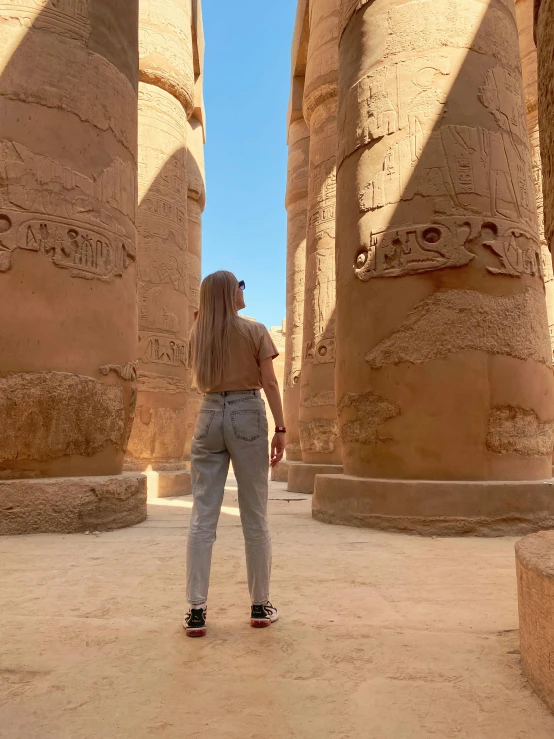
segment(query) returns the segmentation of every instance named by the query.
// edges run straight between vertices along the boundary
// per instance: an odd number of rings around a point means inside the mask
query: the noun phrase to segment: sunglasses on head
[[[243,290],[244,292],[245,288],[245,281],[243,280],[241,280],[238,285],[239,289]]]

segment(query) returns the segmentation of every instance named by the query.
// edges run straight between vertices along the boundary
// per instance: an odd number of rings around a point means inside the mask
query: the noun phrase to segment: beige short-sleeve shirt
[[[265,359],[278,357],[279,353],[267,329],[263,324],[241,318],[241,327],[246,332],[243,336],[238,330],[234,330],[230,344],[230,359],[224,370],[222,382],[212,388],[207,392],[220,392],[240,390],[262,389],[260,365]]]

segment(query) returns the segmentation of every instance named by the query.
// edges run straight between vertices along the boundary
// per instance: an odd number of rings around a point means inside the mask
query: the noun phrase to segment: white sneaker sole
[[[250,624],[253,628],[265,628],[278,621],[278,614],[273,614],[270,618],[264,619],[251,619]]]

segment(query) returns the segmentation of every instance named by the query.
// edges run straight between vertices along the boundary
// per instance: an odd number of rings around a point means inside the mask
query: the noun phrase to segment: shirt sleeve
[[[261,334],[258,349],[258,363],[260,363],[266,359],[271,357],[273,359],[279,356],[279,352],[272,339],[266,327],[262,326]]]

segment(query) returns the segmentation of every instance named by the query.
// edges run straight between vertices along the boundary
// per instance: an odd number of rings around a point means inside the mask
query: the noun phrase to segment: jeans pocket
[[[199,440],[204,439],[208,434],[211,425],[215,415],[215,411],[205,410],[201,409],[198,414],[196,426],[194,434],[194,439]]]
[[[261,414],[259,410],[238,410],[231,412],[231,421],[234,433],[237,439],[250,442],[259,438],[261,434],[261,427],[260,418]]]

